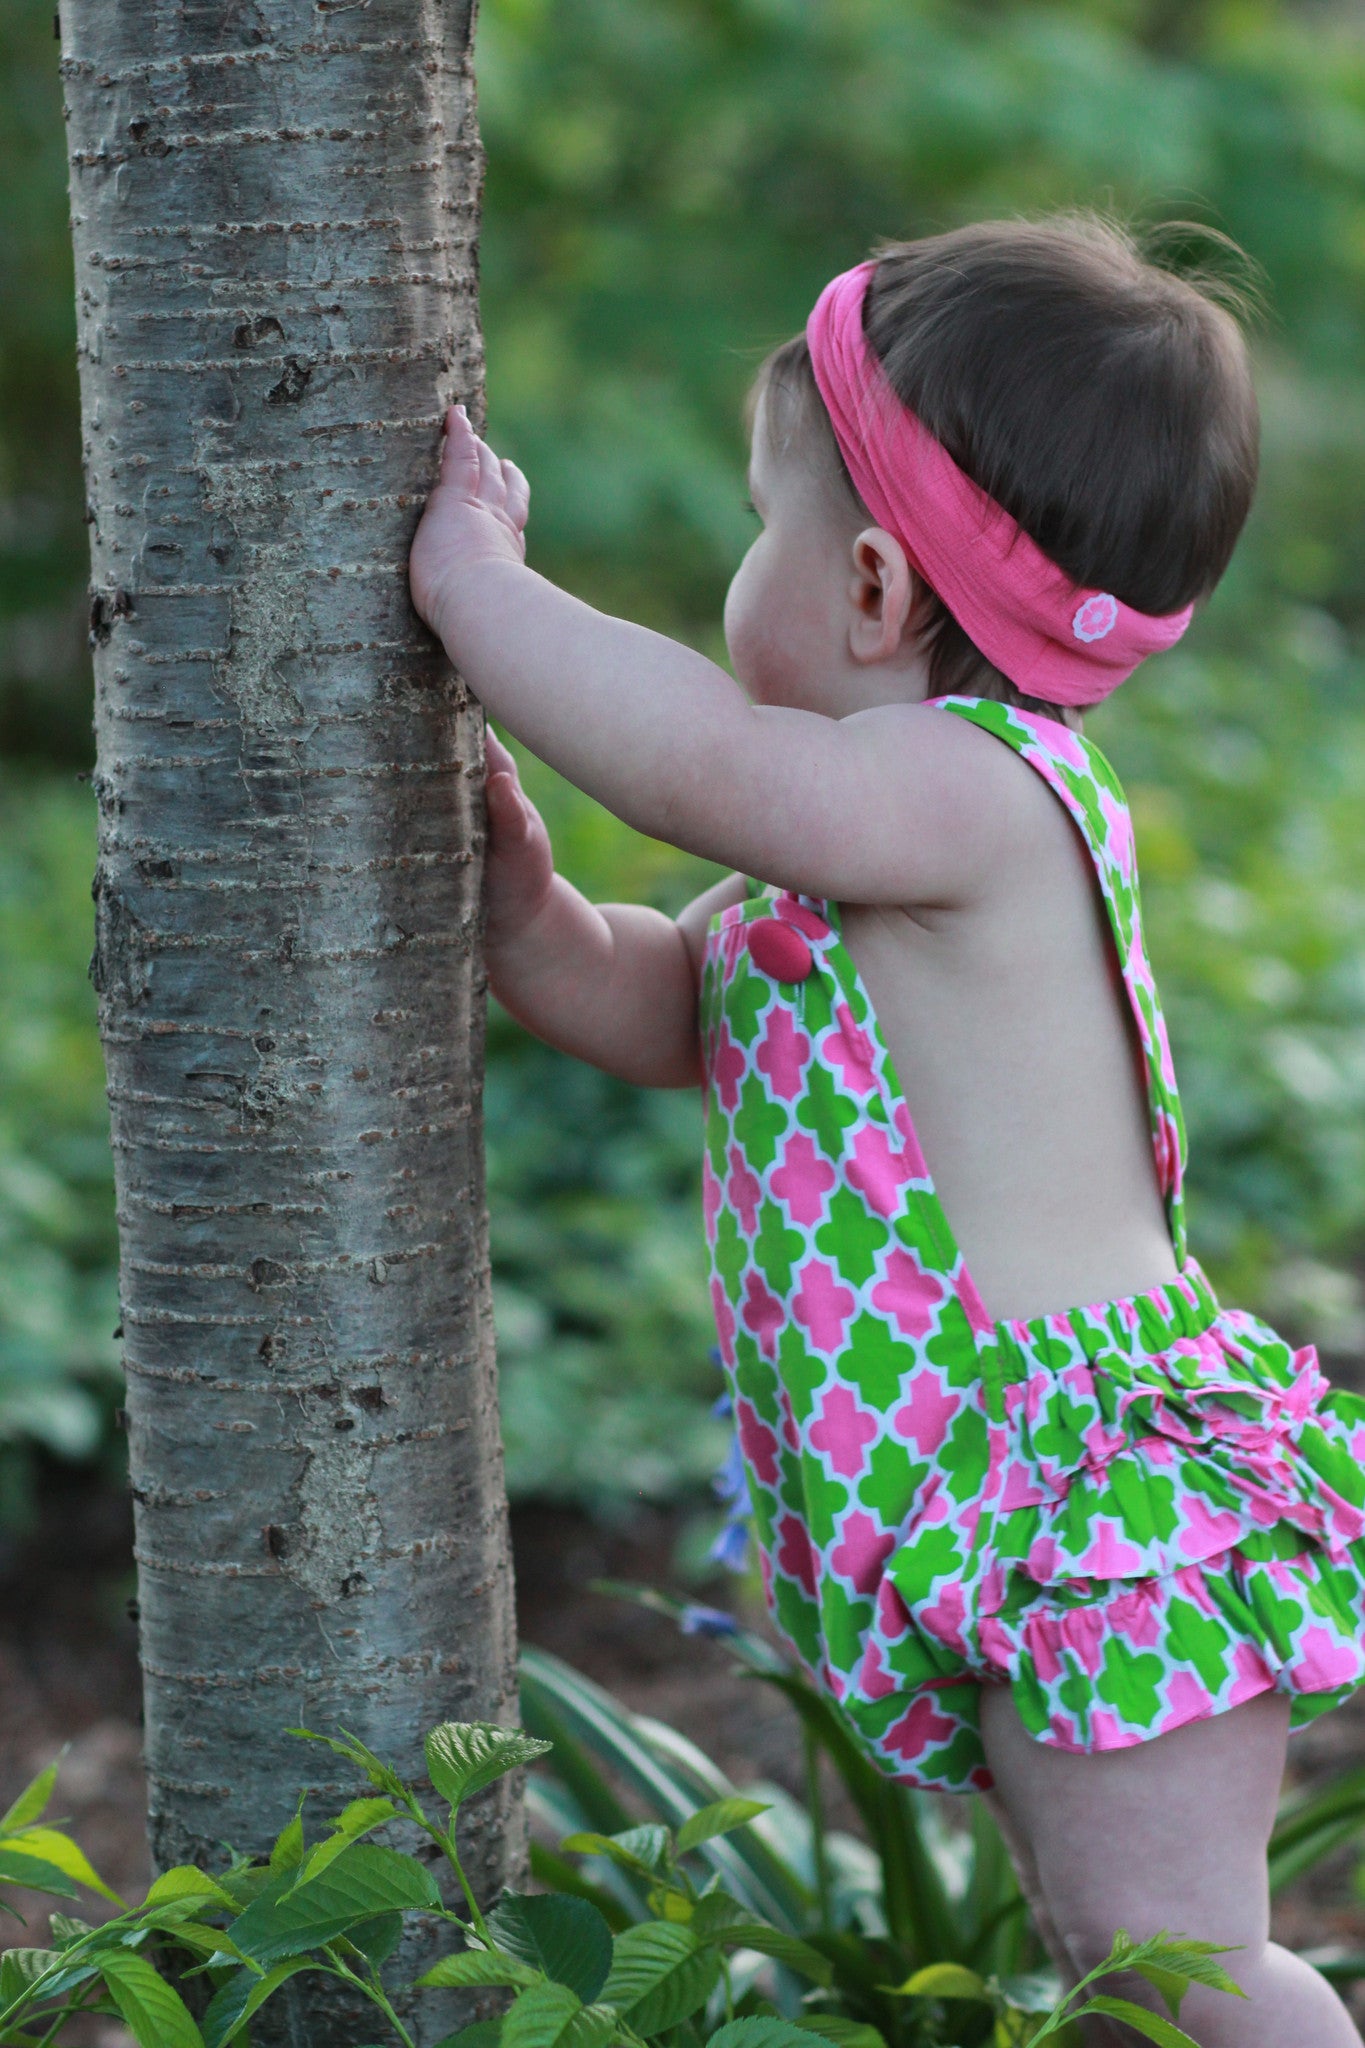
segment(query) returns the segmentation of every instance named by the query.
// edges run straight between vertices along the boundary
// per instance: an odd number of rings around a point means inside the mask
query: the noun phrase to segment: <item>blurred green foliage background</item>
[[[723,586],[748,538],[740,402],[760,353],[800,325],[820,284],[875,243],[998,213],[1097,203],[1138,222],[1199,221],[1233,236],[1261,272],[1268,309],[1256,337],[1267,444],[1260,504],[1230,575],[1181,648],[1144,673],[1090,723],[1133,795],[1151,933],[1191,1123],[1193,1241],[1225,1291],[1318,1342],[1344,1367],[1365,1355],[1365,369],[1365,23],[1358,6],[1235,0],[484,0],[478,55],[488,174],[483,257],[491,433],[533,478],[532,559],[589,599],[675,633],[719,657]],[[83,531],[59,93],[49,0],[0,0],[0,991],[0,1506],[18,1514],[31,1443],[65,1456],[105,1456],[117,1378],[113,1239],[101,1075],[86,968],[93,847]],[[637,1094],[543,1050],[495,1015],[488,1082],[490,1173],[509,1476],[514,1492],[580,1497],[600,1507],[696,1489],[719,1453],[696,1201],[696,1103]],[[698,864],[637,837],[531,763],[564,869],[589,892],[677,905],[709,877]]]

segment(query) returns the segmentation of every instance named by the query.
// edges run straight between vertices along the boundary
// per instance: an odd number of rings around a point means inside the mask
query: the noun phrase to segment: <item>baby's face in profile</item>
[[[762,527],[732,579],[724,609],[724,630],[734,672],[755,702],[807,710],[838,718],[879,703],[921,700],[926,691],[921,662],[897,625],[888,634],[870,620],[882,607],[876,556],[865,544],[868,534],[879,532],[796,445],[774,449],[766,425],[766,398],[755,415],[749,475],[750,496]],[[884,540],[905,566],[895,541]]]

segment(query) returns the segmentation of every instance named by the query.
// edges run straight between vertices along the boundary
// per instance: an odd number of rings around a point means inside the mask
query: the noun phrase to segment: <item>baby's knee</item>
[[[1119,1913],[1113,1917],[1103,1910],[1089,1912],[1083,1908],[1057,1917],[1057,1932],[1077,1981],[1102,1966],[1111,1954],[1117,1932],[1121,1928],[1138,1939],[1143,1938],[1133,1925],[1134,1915]]]

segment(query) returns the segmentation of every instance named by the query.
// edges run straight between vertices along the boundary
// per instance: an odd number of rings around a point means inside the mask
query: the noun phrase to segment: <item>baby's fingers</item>
[[[480,438],[477,443],[479,465],[478,494],[480,502],[491,510],[500,512],[505,508],[506,491],[501,462],[489,445]]]
[[[501,510],[505,504],[506,488],[500,460],[488,445],[473,429],[464,405],[448,409],[445,419],[441,462],[440,481],[443,485],[453,485],[469,498],[487,505],[490,509]]]
[[[447,409],[444,422],[439,479],[441,485],[455,487],[468,497],[477,497],[480,473],[479,443],[465,411],[462,405]]]
[[[530,811],[514,772],[499,770],[490,774],[486,783],[486,798],[492,835],[498,849],[505,849],[523,840],[528,836],[530,825]]]
[[[501,464],[506,494],[506,514],[518,531],[525,529],[529,512],[530,485],[525,476],[516,464],[509,459],[503,458]]]
[[[489,725],[485,731],[486,773],[488,778],[500,773],[510,773],[515,780],[518,773],[515,757]]]

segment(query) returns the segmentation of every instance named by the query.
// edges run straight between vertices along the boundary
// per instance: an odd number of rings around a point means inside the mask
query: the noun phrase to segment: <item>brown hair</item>
[[[1078,585],[1109,591],[1139,611],[1165,615],[1208,595],[1220,580],[1250,507],[1257,473],[1258,417],[1245,341],[1231,307],[1246,311],[1247,298],[1213,275],[1177,275],[1145,257],[1131,233],[1095,215],[986,223],[880,248],[864,311],[865,333],[895,392],[966,471]],[[824,444],[822,455],[858,502],[816,387],[803,334],[773,350],[760,368],[750,400],[750,417],[766,394],[768,431],[810,445],[813,426]],[[931,691],[1000,697],[1057,716],[1057,707],[1027,698],[995,670],[932,592],[915,623],[928,642]]]

